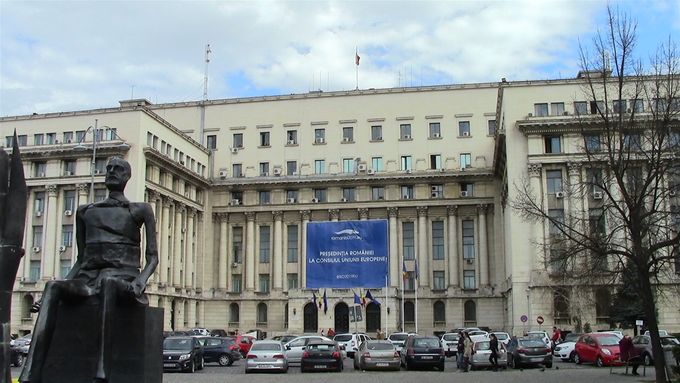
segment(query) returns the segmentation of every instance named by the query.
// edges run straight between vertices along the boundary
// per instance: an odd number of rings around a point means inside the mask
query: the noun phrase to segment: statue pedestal
[[[111,342],[108,346],[110,370],[107,383],[161,383],[163,370],[162,363],[162,335],[163,309],[143,306],[117,306],[113,325]],[[99,305],[73,305],[62,304],[58,309],[56,326],[51,344],[43,370],[43,382],[92,383],[96,367],[96,356],[99,337]]]

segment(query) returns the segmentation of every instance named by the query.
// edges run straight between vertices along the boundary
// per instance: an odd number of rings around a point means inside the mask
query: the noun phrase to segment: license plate
[[[314,368],[317,369],[323,369],[327,367],[324,365],[315,365]]]
[[[176,365],[172,363],[164,363],[165,364],[162,366],[166,367],[171,368],[169,367],[173,367]]]
[[[544,358],[531,358],[531,361],[534,362],[540,362],[544,360]]]
[[[387,363],[376,363],[376,366],[379,367],[387,367],[390,365]]]
[[[430,360],[433,359],[433,356],[421,356],[421,360],[422,359]]]

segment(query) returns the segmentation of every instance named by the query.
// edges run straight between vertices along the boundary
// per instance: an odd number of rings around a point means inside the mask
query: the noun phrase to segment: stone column
[[[162,215],[160,223],[160,239],[158,243],[159,249],[159,263],[158,272],[160,277],[159,280],[160,284],[168,285],[168,272],[170,264],[169,249],[168,243],[169,237],[169,230],[170,208],[172,205],[172,200],[167,197],[163,197],[162,204],[163,206],[162,211]]]
[[[181,272],[183,267],[182,258],[182,216],[185,210],[185,206],[180,203],[175,203],[175,210],[174,232],[173,261],[173,266],[172,264],[173,272],[173,279],[172,283],[175,288],[182,288]]]
[[[531,226],[532,234],[531,238],[534,240],[534,244],[527,250],[533,255],[532,260],[533,265],[532,265],[531,269],[542,269],[543,261],[539,244],[543,244],[542,223],[532,223]],[[542,185],[542,164],[528,164],[528,172],[530,179],[530,186],[535,198],[536,198],[540,201],[538,201],[542,207],[544,197]]]
[[[340,212],[339,209],[329,209],[329,217],[331,221],[338,221],[339,219]]]
[[[306,268],[307,254],[306,249],[307,229],[306,225],[310,220],[311,213],[310,210],[304,210],[300,212],[302,222],[301,227],[301,256],[299,261],[300,273],[300,289],[306,289]]]
[[[418,282],[420,287],[429,287],[429,275],[430,273],[427,240],[427,217],[428,207],[424,206],[417,206],[418,222],[418,256],[419,278]]]
[[[195,272],[195,288],[205,292],[205,280],[204,273],[206,258],[205,260],[206,254],[204,246],[205,242],[204,217],[204,212],[198,210],[197,214],[196,227],[196,257],[194,266]],[[213,244],[211,243],[209,248],[213,249]],[[214,281],[211,285],[215,286]]]
[[[460,284],[459,272],[460,268],[460,260],[458,250],[458,231],[457,227],[458,217],[457,215],[458,211],[458,207],[453,205],[447,206],[448,220],[448,257],[449,285],[458,288],[458,287],[463,288]]]
[[[196,322],[196,303],[195,301],[191,299],[187,299],[188,304],[187,305],[187,309],[185,312],[185,316],[187,319],[187,328],[191,329],[192,328],[197,327]]]
[[[146,188],[146,194],[147,202],[151,208],[155,220],[158,226],[156,214],[157,210],[156,202],[158,197],[158,193],[152,189]],[[145,250],[147,241],[146,234],[143,230],[142,240],[140,244],[141,254],[140,264],[143,269],[146,264]],[[150,276],[149,281],[150,283],[157,282],[157,273],[155,273]],[[156,240],[158,243],[158,230],[156,230]]]
[[[204,318],[204,301],[200,300],[202,301],[198,301],[198,306],[197,319],[196,317],[197,322],[197,326],[201,326],[201,327],[205,325]]]
[[[185,269],[185,280],[184,285],[185,289],[190,289],[194,287],[193,282],[195,249],[194,244],[194,222],[196,215],[196,210],[193,208],[187,208],[187,225],[186,234]]]
[[[29,198],[27,206],[26,218],[25,235],[25,249],[26,253],[21,259],[21,264],[22,270],[21,274],[25,280],[29,280],[30,276],[30,256],[32,253],[33,241],[34,243],[33,234],[33,227],[32,223],[35,216],[35,192],[29,192]]]
[[[58,198],[58,192],[57,185],[52,184],[47,186],[47,192],[48,196],[47,203],[47,212],[46,223],[43,227],[43,234],[44,238],[42,252],[43,263],[42,272],[42,279],[49,280],[53,279],[58,275],[56,271],[56,264],[58,264],[57,242],[58,214],[57,204]]]
[[[480,286],[488,286],[489,282],[489,271],[488,269],[489,263],[487,247],[487,236],[486,217],[487,205],[482,204],[478,206],[479,235],[479,260]]]
[[[567,199],[569,209],[569,213],[567,214],[572,220],[579,216],[579,210],[582,209],[581,203],[582,201],[581,196],[590,194],[590,190],[581,190],[581,184],[580,180],[581,172],[581,163],[569,162],[567,168],[568,168],[569,184],[570,192]]]
[[[387,211],[389,219],[389,248],[390,256],[389,254],[390,266],[390,286],[394,287],[398,287],[401,273],[399,271],[400,267],[398,245],[398,231],[397,222],[398,208],[394,207],[388,207]]]
[[[272,264],[273,280],[273,288],[280,291],[283,287],[283,270],[285,269],[282,245],[283,245],[282,236],[282,225],[283,211],[272,211],[274,221],[273,234],[273,255],[272,259],[273,265]]]
[[[363,221],[368,219],[369,215],[369,209],[367,208],[358,208],[357,211],[358,211],[359,219]]]
[[[228,266],[227,262],[228,254],[228,234],[227,229],[228,213],[215,213],[216,220],[219,224],[220,233],[219,238],[218,263],[218,289],[221,291],[227,291],[227,270]]]
[[[247,222],[246,237],[246,252],[245,256],[246,280],[245,284],[246,286],[246,290],[253,291],[255,288],[255,239],[256,235],[255,228],[255,212],[246,212],[245,214]]]

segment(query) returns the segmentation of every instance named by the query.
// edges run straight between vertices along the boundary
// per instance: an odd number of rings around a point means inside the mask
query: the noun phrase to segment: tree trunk
[[[663,383],[667,382],[665,366],[665,356],[662,348],[658,331],[658,324],[655,307],[655,295],[650,280],[649,272],[646,268],[638,267],[638,272],[639,276],[641,293],[647,325],[649,331],[652,344],[652,349],[655,373],[657,383]]]

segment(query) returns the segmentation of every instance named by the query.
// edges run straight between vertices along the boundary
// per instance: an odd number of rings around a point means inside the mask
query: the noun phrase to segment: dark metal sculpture
[[[36,383],[40,381],[56,322],[57,309],[60,302],[81,303],[91,298],[98,298],[101,309],[100,320],[96,325],[99,333],[96,371],[93,371],[93,382],[108,382],[110,360],[109,347],[116,304],[136,304],[149,305],[144,291],[148,280],[158,264],[155,219],[150,205],[146,203],[132,203],[123,195],[124,188],[131,175],[130,163],[119,157],[114,157],[107,163],[105,182],[110,194],[105,201],[79,206],[76,216],[76,238],[78,254],[75,264],[64,280],[47,282],[42,299],[36,305],[39,311],[27,360],[19,381]],[[140,273],[141,241],[140,228],[145,226],[146,240],[146,265]]]
[[[11,378],[10,369],[10,350],[9,346],[10,338],[9,324],[10,320],[12,291],[20,261],[24,253],[22,246],[25,224],[27,201],[27,188],[18,143],[17,136],[15,130],[11,157],[0,147],[0,324],[2,331],[0,335],[0,380],[4,383],[9,383]]]

